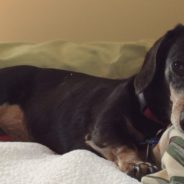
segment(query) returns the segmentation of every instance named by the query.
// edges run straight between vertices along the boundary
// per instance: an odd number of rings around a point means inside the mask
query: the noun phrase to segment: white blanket
[[[36,143],[0,142],[0,184],[138,184],[140,183],[136,180],[119,171],[113,163],[97,156],[91,152],[83,150],[79,150],[73,151],[63,155],[58,155],[54,153],[46,147]]]

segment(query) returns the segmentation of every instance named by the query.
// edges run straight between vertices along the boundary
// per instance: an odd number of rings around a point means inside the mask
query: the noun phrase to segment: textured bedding
[[[46,147],[39,144],[33,143],[20,143],[2,142],[0,145],[0,183],[3,184],[140,184],[137,180],[129,177],[125,174],[118,170],[115,165],[111,162],[99,157],[92,153],[88,151],[82,150],[78,150],[67,153],[63,155],[56,155],[50,150]]]
[[[78,43],[58,41],[53,42],[39,43],[35,44],[25,43],[0,43],[0,67],[19,65],[30,65],[56,68],[60,68],[68,70],[77,71],[89,74],[94,75],[112,78],[118,78],[127,77],[133,74],[138,71],[142,63],[146,52],[150,46],[152,42],[145,42],[117,43],[104,42],[88,43]]]
[[[85,150],[78,150],[62,155],[57,155],[47,148],[41,145],[33,143],[5,142],[0,142],[0,183],[3,184],[81,184],[137,184],[138,182],[118,170],[112,162],[103,159]],[[125,78],[133,74],[139,70],[146,52],[150,46],[152,42],[122,43],[77,43],[58,41],[52,41],[54,42],[38,43],[0,43],[0,68],[8,66],[23,65],[30,65],[46,67],[58,68],[86,73],[92,75],[113,78]]]

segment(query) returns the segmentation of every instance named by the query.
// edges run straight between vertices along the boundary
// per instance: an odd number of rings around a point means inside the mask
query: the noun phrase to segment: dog
[[[166,128],[170,122],[170,114],[175,117],[183,112],[175,113],[175,102],[171,103],[170,96],[175,96],[171,86],[176,85],[182,85],[181,76],[177,77],[177,81],[170,72],[171,62],[168,58],[172,57],[171,50],[175,48],[175,41],[179,42],[184,32],[183,26],[179,25],[157,41],[147,54],[142,68],[138,74],[127,79],[107,79],[74,72],[55,69],[49,69],[30,66],[17,66],[0,69],[0,128],[14,140],[23,141],[34,141],[46,145],[57,153],[62,154],[75,149],[87,149],[103,157],[116,163],[121,170],[139,179],[149,171],[155,171],[155,167],[148,163],[148,153],[146,153],[145,140],[154,137],[160,128]],[[178,125],[183,123],[175,122]],[[180,70],[179,66],[176,70]]]

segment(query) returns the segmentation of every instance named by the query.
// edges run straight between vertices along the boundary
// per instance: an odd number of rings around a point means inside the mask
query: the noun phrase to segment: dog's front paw
[[[157,166],[152,164],[148,162],[139,162],[135,163],[128,163],[132,166],[130,167],[131,169],[126,173],[129,175],[133,177],[139,179],[137,180],[141,180],[142,177],[148,174],[153,173],[157,171],[158,171],[158,167]]]

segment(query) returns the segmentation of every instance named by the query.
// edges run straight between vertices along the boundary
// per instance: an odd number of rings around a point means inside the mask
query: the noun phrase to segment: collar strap
[[[146,107],[143,112],[144,116],[149,119],[159,124],[163,124],[155,115],[150,109],[149,107]]]
[[[147,105],[146,100],[143,93],[140,93],[136,96],[138,96],[138,98],[140,106],[141,111],[144,112],[144,108],[145,109]]]
[[[157,123],[162,125],[163,124],[162,121],[160,121],[157,117],[151,110],[147,105],[146,100],[143,93],[138,94],[138,97],[141,110],[146,118],[147,118]]]

